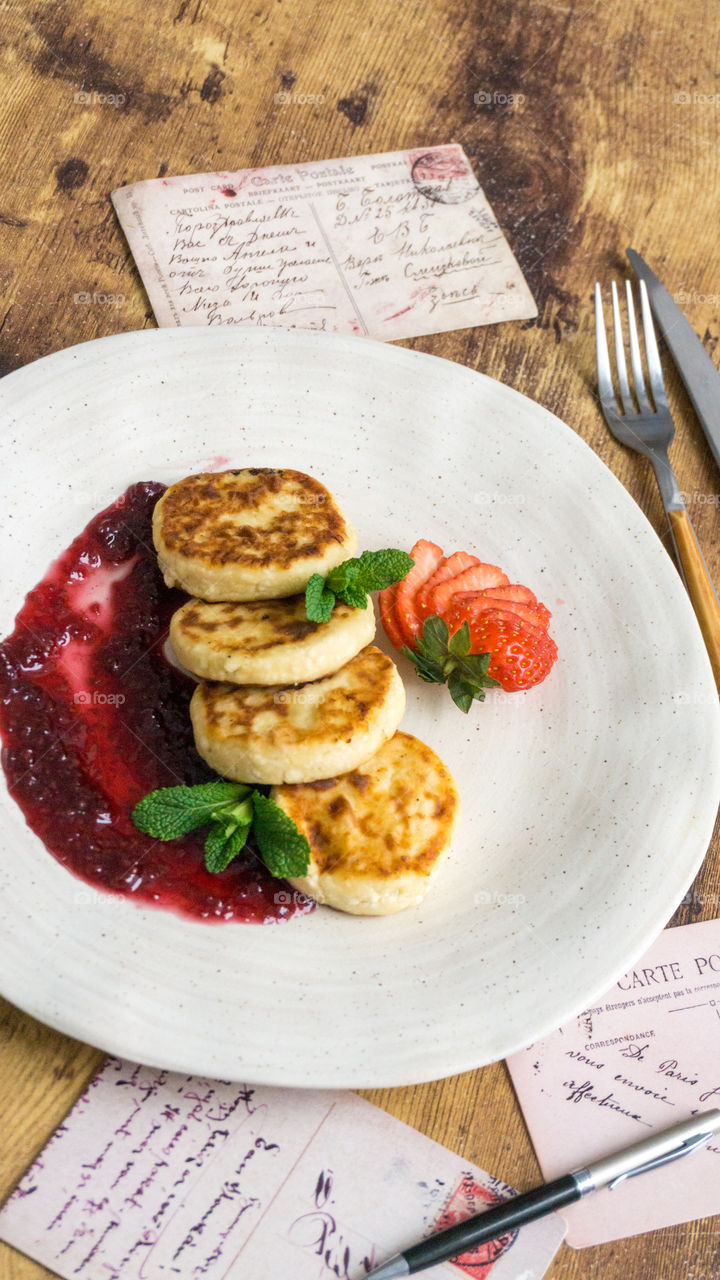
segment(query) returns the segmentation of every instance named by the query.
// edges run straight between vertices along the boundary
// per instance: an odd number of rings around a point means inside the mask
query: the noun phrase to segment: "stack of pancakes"
[[[312,850],[309,874],[292,884],[320,901],[360,914],[384,914],[411,905],[424,896],[431,873],[449,844],[458,799],[450,773],[430,749],[409,735],[396,732],[405,708],[405,689],[393,661],[372,644],[376,626],[372,600],[361,610],[338,602],[328,623],[316,624],[305,617],[304,589],[312,573],[326,574],[356,552],[356,534],[327,489],[314,478],[292,470],[252,468],[190,476],[169,488],[154,508],[153,537],[165,581],[193,595],[171,620],[170,641],[178,661],[201,680],[189,705],[198,752],[222,777],[273,787],[272,795],[307,836]]]

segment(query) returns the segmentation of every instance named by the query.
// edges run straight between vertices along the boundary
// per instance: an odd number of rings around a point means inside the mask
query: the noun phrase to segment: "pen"
[[[473,1216],[433,1235],[395,1256],[368,1275],[367,1280],[398,1280],[456,1256],[511,1229],[516,1228],[576,1201],[590,1192],[606,1187],[613,1190],[619,1183],[691,1153],[706,1144],[720,1129],[720,1110],[716,1109],[696,1115],[691,1119],[655,1134],[649,1138],[571,1172],[553,1181],[511,1198],[485,1212]]]

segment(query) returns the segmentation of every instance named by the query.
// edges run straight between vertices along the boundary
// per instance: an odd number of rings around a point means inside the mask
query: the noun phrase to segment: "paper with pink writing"
[[[375,1265],[426,1234],[511,1195],[510,1187],[351,1093],[277,1089],[215,1081],[155,1070],[110,1058],[22,1180],[0,1213],[0,1238],[69,1280],[162,1280],[180,1276],[184,1280],[267,1280],[271,1276],[305,1280],[360,1280]],[[562,1239],[566,1224],[555,1214],[452,1262],[428,1270],[428,1279],[540,1280]]]
[[[461,146],[453,144],[405,151],[237,171],[147,180],[112,192],[112,199],[160,326],[195,324],[274,325],[307,328],[393,340],[538,315],[534,300]]]
[[[685,1120],[700,1111],[720,1108],[720,919],[665,930],[638,964],[585,1012],[542,1041],[508,1059],[508,1066],[545,1178],[550,1179]],[[666,1167],[626,1181],[613,1190],[603,1190],[562,1211],[569,1224],[567,1244],[582,1247],[720,1213],[720,1135],[705,1148]]]

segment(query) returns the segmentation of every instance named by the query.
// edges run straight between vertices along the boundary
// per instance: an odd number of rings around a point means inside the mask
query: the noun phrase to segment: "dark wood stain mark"
[[[583,231],[580,211],[584,181],[584,167],[581,150],[574,146],[573,94],[565,71],[561,87],[559,67],[566,41],[572,37],[575,19],[571,10],[564,14],[545,9],[541,29],[534,20],[532,6],[521,0],[508,24],[483,24],[481,40],[477,31],[471,32],[463,62],[468,70],[464,99],[472,103],[473,123],[463,134],[463,145],[535,297],[540,315],[522,327],[555,328],[555,336],[577,331],[581,299],[560,284],[572,247]]]
[[[147,121],[159,121],[167,118],[172,110],[173,100],[168,94],[145,89],[141,81],[125,70],[114,66],[92,47],[92,38],[88,35],[80,35],[72,31],[72,19],[64,14],[61,2],[50,7],[37,9],[31,16],[32,27],[42,43],[39,50],[28,54],[30,62],[39,75],[68,82],[78,90],[117,97],[116,105],[102,107],[107,111],[139,111]]]
[[[211,69],[206,77],[200,90],[200,98],[204,101],[209,102],[212,106],[219,100],[222,90],[222,84],[225,79],[225,74],[217,64],[212,64]]]
[[[358,90],[346,97],[339,99],[337,105],[337,110],[343,114],[356,127],[361,126],[365,121],[371,103],[377,88],[371,84],[365,84]]]
[[[85,183],[89,171],[87,163],[80,157],[70,157],[58,166],[56,172],[56,189],[63,192],[70,193],[76,190]]]
[[[280,77],[282,88],[286,90],[290,90],[296,82],[297,76],[293,71],[281,72]]]
[[[14,215],[6,214],[0,211],[0,223],[11,228],[20,229],[25,227],[28,225],[26,221],[15,216]]]
[[[10,357],[0,352],[0,377],[3,377],[7,374],[13,372],[16,368],[20,367],[22,362],[19,358],[13,361]]]

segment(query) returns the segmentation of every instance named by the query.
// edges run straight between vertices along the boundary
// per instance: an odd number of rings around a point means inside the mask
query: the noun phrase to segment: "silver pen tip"
[[[367,1275],[367,1280],[398,1280],[402,1277],[407,1277],[410,1273],[408,1264],[405,1258],[401,1255],[397,1255]]]

